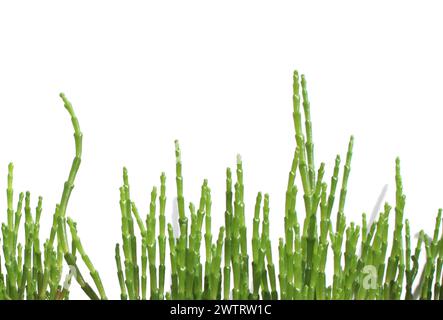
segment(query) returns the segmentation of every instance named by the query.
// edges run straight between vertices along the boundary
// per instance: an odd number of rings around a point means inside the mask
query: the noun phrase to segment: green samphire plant
[[[175,141],[176,171],[176,204],[178,212],[178,236],[174,232],[172,224],[166,222],[166,174],[160,174],[160,186],[152,188],[148,214],[142,218],[136,205],[131,199],[128,171],[124,168],[120,199],[122,242],[115,246],[115,258],[121,299],[137,300],[142,299],[225,299],[287,299],[443,299],[442,276],[443,257],[442,210],[438,211],[434,231],[431,237],[421,230],[414,247],[411,243],[409,221],[404,219],[405,199],[400,171],[400,160],[396,159],[396,195],[394,209],[388,203],[372,224],[363,213],[361,224],[346,221],[345,206],[354,139],[350,138],[343,167],[340,155],[336,156],[330,180],[325,178],[326,164],[316,165],[309,102],[305,77],[293,72],[293,118],[295,130],[295,148],[286,188],[285,211],[280,213],[284,224],[284,233],[276,245],[270,242],[270,196],[258,192],[250,219],[245,211],[242,158],[238,156],[234,174],[229,167],[226,171],[226,203],[224,209],[224,225],[213,236],[211,191],[207,179],[202,182],[200,199],[195,203],[185,201],[180,144]],[[42,198],[32,215],[30,192],[19,194],[18,205],[14,208],[13,165],[9,165],[7,192],[7,220],[2,226],[2,260],[0,264],[0,299],[68,299],[71,280],[75,279],[89,299],[107,299],[105,291],[99,275],[85,251],[78,235],[76,223],[67,216],[68,202],[81,161],[82,147],[82,134],[71,103],[61,94],[64,104],[72,119],[75,142],[75,157],[59,203],[55,209],[48,238],[41,249],[40,230],[40,219],[42,215]],[[90,274],[94,287],[88,284],[78,268],[78,255],[82,259]],[[21,226],[24,227],[24,246],[19,242]],[[424,247],[424,263],[420,264],[420,254]],[[391,214],[394,222],[393,229],[388,227]],[[248,238],[247,226],[252,227],[252,237]],[[328,274],[327,265],[331,265],[332,273]],[[21,219],[24,205],[25,218]],[[300,186],[295,182],[298,174]]]
[[[315,161],[310,108],[305,77],[296,71],[293,75],[293,115],[296,145],[286,189],[285,212],[281,213],[285,231],[278,244],[278,257],[273,257],[274,248],[269,237],[269,194],[257,193],[252,222],[246,222],[242,162],[238,155],[234,184],[231,168],[226,169],[226,200],[224,225],[213,238],[211,220],[211,192],[207,180],[203,181],[200,200],[197,204],[185,203],[182,170],[181,151],[177,140],[175,144],[176,164],[176,195],[178,211],[179,237],[174,236],[172,225],[165,222],[166,189],[164,172],[160,177],[160,196],[155,186],[152,190],[149,213],[143,220],[135,204],[131,201],[128,174],[125,167],[123,171],[123,185],[120,189],[120,204],[122,216],[122,232],[123,264],[120,244],[116,245],[115,254],[122,299],[364,299],[443,299],[442,279],[443,241],[441,230],[442,210],[438,211],[433,238],[421,231],[416,246],[412,249],[409,222],[404,217],[405,198],[400,171],[400,160],[396,158],[396,197],[394,210],[386,203],[376,222],[369,224],[364,213],[360,224],[346,222],[345,206],[354,139],[350,138],[344,165],[341,170],[341,158],[337,154],[329,187],[324,177],[325,163],[317,167]],[[165,289],[166,249],[169,253],[170,289]],[[423,246],[427,252],[424,267],[419,268],[419,257]],[[333,275],[326,274],[326,266],[329,259],[333,265]],[[389,218],[393,210],[395,216],[393,230],[389,228]],[[296,212],[296,202],[302,200],[304,212]],[[248,239],[247,226],[252,227],[252,238]],[[138,226],[140,237],[138,242],[134,225]],[[301,187],[295,183],[297,173],[300,177]],[[421,279],[415,282],[419,269],[421,273]],[[278,259],[278,271],[274,263]]]
[[[43,244],[43,253],[40,238],[40,220],[42,213],[42,197],[39,197],[34,217],[31,208],[31,197],[30,192],[20,193],[16,208],[14,208],[13,169],[12,162],[8,167],[7,194],[7,222],[2,224],[2,243],[5,271],[4,273],[0,262],[0,299],[17,300],[21,299],[38,300],[50,299],[60,300],[69,299],[69,287],[73,276],[90,299],[107,299],[99,276],[85,252],[77,233],[75,222],[66,216],[69,199],[74,186],[74,182],[81,162],[82,146],[82,135],[78,121],[71,104],[66,98],[64,94],[60,94],[66,109],[70,115],[74,129],[75,147],[75,155],[68,178],[64,185],[60,203],[56,205],[48,238]],[[77,252],[82,257],[98,289],[99,296],[84,279],[77,265]],[[65,259],[70,271],[63,278],[63,263]],[[19,242],[22,225],[24,229],[24,246]],[[70,244],[67,235],[67,223],[72,237]],[[24,222],[22,218],[23,205],[24,199]]]

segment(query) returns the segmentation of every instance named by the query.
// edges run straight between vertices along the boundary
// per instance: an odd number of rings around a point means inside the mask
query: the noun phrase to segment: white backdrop
[[[441,8],[440,1],[239,1],[16,1],[0,3],[0,174],[5,190],[8,161],[15,162],[15,191],[29,190],[44,197],[42,235],[47,233],[53,210],[60,197],[74,153],[71,123],[57,93],[64,91],[75,107],[84,135],[84,157],[67,213],[76,220],[83,243],[101,275],[110,298],[119,298],[119,292],[113,255],[115,242],[121,240],[118,189],[121,183],[121,170],[124,165],[129,169],[133,196],[141,212],[147,212],[151,187],[159,182],[160,171],[166,171],[168,182],[168,212],[172,211],[172,199],[175,193],[174,164],[174,139],[180,139],[183,155],[185,194],[187,200],[197,201],[202,180],[207,177],[212,190],[214,228],[222,222],[224,206],[225,167],[235,165],[236,154],[240,152],[244,160],[247,215],[250,219],[257,191],[269,192],[271,197],[271,234],[276,239],[281,233],[285,186],[295,143],[292,119],[292,72],[295,68],[307,76],[311,105],[317,166],[322,161],[326,161],[328,181],[336,152],[344,157],[349,136],[355,134],[355,145],[346,210],[348,219],[358,221],[363,210],[370,213],[384,185],[389,184],[387,201],[394,202],[394,162],[397,155],[401,156],[405,192],[407,196],[406,213],[415,232],[421,227],[431,233],[437,210],[443,203],[443,155],[441,139],[443,53]],[[6,217],[6,192],[1,192],[0,203],[3,207],[1,221]],[[85,297],[76,286],[72,297]]]

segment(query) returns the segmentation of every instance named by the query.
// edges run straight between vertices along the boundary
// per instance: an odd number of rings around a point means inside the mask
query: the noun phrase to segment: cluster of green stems
[[[179,235],[175,237],[171,223],[167,225],[170,262],[170,289],[165,291],[165,200],[165,173],[161,175],[161,194],[159,198],[159,226],[156,230],[156,208],[157,194],[155,186],[151,194],[150,210],[145,220],[141,219],[134,203],[130,199],[127,172],[124,168],[121,198],[123,249],[125,258],[123,271],[119,245],[116,246],[116,259],[122,299],[252,299],[417,299],[443,299],[442,278],[443,252],[443,240],[441,228],[442,213],[439,209],[433,237],[429,237],[421,230],[412,253],[409,223],[404,217],[405,199],[400,171],[400,159],[396,159],[396,189],[394,230],[389,230],[391,207],[387,202],[374,223],[369,222],[363,212],[361,225],[354,222],[347,223],[345,213],[347,186],[350,173],[354,138],[350,138],[343,168],[340,155],[336,156],[329,187],[325,178],[325,163],[315,166],[312,126],[306,80],[295,71],[293,77],[293,117],[296,144],[287,184],[284,218],[284,235],[278,241],[278,272],[274,264],[272,243],[269,234],[269,194],[257,193],[252,222],[252,238],[248,240],[245,210],[242,158],[238,155],[234,185],[231,169],[226,170],[226,201],[224,216],[224,226],[219,229],[218,237],[213,240],[211,221],[211,194],[207,179],[203,182],[198,209],[192,202],[185,204],[180,146],[176,140],[176,203],[178,210]],[[136,235],[133,226],[135,218],[141,232],[141,276],[138,268]],[[419,260],[422,247],[427,251],[424,267],[419,268]],[[149,262],[150,296],[146,292],[147,271],[146,250]],[[333,271],[330,276],[325,272],[329,261]],[[302,193],[302,204],[297,206],[297,196]],[[416,282],[417,274],[421,269],[421,278]],[[204,250],[200,246],[204,234]],[[296,183],[297,178],[301,185],[300,190]],[[156,257],[157,245],[160,256]],[[139,292],[141,282],[141,297]]]
[[[438,211],[434,231],[431,237],[421,230],[413,248],[409,223],[404,217],[406,199],[400,172],[400,159],[396,159],[395,183],[396,191],[394,210],[387,202],[373,223],[363,213],[361,223],[346,222],[345,209],[348,181],[350,173],[354,139],[350,138],[343,167],[340,156],[336,156],[329,185],[325,177],[326,165],[322,162],[317,168],[315,160],[310,106],[305,78],[295,71],[293,75],[293,119],[295,131],[295,149],[289,173],[283,214],[284,234],[273,247],[270,235],[270,214],[270,198],[268,194],[258,193],[254,207],[246,207],[244,201],[244,176],[242,159],[238,155],[234,177],[230,167],[226,169],[226,182],[224,224],[213,238],[211,190],[207,180],[203,180],[199,202],[185,202],[180,144],[175,140],[176,172],[176,205],[178,212],[178,233],[166,219],[166,174],[160,174],[160,187],[152,187],[148,212],[144,218],[131,198],[128,170],[123,168],[123,184],[120,190],[121,229],[122,236],[121,243],[115,246],[115,257],[121,300],[169,299],[180,300],[205,299],[215,300],[338,299],[443,299],[443,252],[442,209]],[[0,299],[69,299],[71,282],[74,278],[89,299],[107,299],[100,276],[85,251],[77,231],[77,225],[67,214],[68,203],[81,162],[82,148],[82,133],[71,103],[61,94],[66,109],[70,115],[74,130],[75,156],[59,202],[52,216],[52,225],[47,239],[41,247],[40,234],[40,219],[42,215],[42,198],[39,196],[34,215],[31,208],[31,196],[29,192],[19,194],[17,204],[14,208],[13,165],[8,166],[6,223],[2,223],[0,265]],[[78,265],[78,255],[88,270],[94,286],[86,281]],[[252,224],[248,222],[247,210],[251,210]],[[248,238],[248,226],[252,225],[252,237]],[[423,247],[426,255],[419,259]],[[332,274],[328,274],[327,266],[331,267]]]
[[[64,185],[60,203],[56,205],[55,212],[52,217],[52,225],[47,239],[43,244],[43,253],[40,238],[40,219],[42,215],[42,197],[38,197],[38,203],[33,217],[31,206],[31,197],[30,192],[20,193],[16,207],[14,209],[13,164],[9,164],[8,170],[7,193],[7,222],[2,224],[2,247],[5,270],[0,263],[0,300],[18,300],[22,299],[35,300],[68,300],[72,278],[76,280],[86,294],[91,299],[106,299],[106,297],[100,277],[85,252],[77,233],[76,223],[66,215],[69,199],[74,187],[74,182],[81,163],[82,147],[82,134],[78,121],[71,104],[63,94],[59,94],[71,118],[74,130],[75,148],[75,156],[67,180]],[[98,294],[85,280],[77,264],[77,253],[82,257],[97,288]],[[24,226],[24,237],[20,236],[21,226]],[[22,220],[23,202],[24,200],[24,225]],[[68,240],[68,226],[71,234],[71,241]],[[69,269],[64,271],[64,260]],[[20,243],[20,238],[24,239],[24,246]]]

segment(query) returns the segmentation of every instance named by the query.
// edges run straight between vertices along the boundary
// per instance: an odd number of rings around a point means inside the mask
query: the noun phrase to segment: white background
[[[201,181],[208,177],[213,196],[213,223],[217,229],[222,221],[224,206],[225,167],[235,165],[236,154],[240,152],[244,160],[247,216],[252,217],[253,202],[258,191],[269,192],[271,196],[271,232],[275,240],[281,233],[285,186],[295,144],[292,117],[292,72],[294,68],[307,75],[311,105],[317,166],[326,161],[328,182],[336,152],[344,158],[349,136],[355,134],[355,145],[346,211],[349,220],[359,221],[362,211],[370,213],[384,185],[389,184],[388,201],[394,202],[394,162],[397,155],[401,156],[405,192],[407,196],[406,213],[415,231],[422,228],[431,233],[437,210],[443,203],[443,154],[441,146],[442,88],[443,81],[442,8],[438,1],[163,1],[16,1],[1,1],[0,8],[0,174],[5,189],[8,161],[15,162],[15,190],[30,190],[34,196],[44,195],[42,236],[47,234],[55,205],[59,200],[74,153],[71,122],[57,94],[63,90],[74,105],[84,136],[84,157],[67,213],[77,221],[84,246],[101,275],[110,298],[119,298],[119,292],[114,261],[114,245],[121,238],[118,188],[121,183],[121,170],[124,165],[129,169],[132,193],[141,212],[147,212],[151,187],[159,182],[160,171],[165,170],[168,178],[168,212],[172,212],[172,200],[175,192],[173,139],[180,139],[183,155],[185,194],[187,200],[197,202]],[[6,216],[5,191],[0,198],[3,209],[2,222]],[[73,297],[85,297],[75,285]]]

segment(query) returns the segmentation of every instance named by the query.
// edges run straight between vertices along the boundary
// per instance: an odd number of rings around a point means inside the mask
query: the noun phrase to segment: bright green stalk
[[[301,78],[302,93],[303,101],[303,106],[305,119],[306,139],[306,145],[308,165],[308,171],[310,183],[311,187],[314,185],[316,180],[315,175],[314,151],[314,147],[312,135],[312,125],[310,113],[310,105],[308,97],[306,81],[304,75],[302,75]]]
[[[285,214],[288,214],[289,203],[290,199],[290,192],[295,183],[296,171],[298,166],[299,156],[299,150],[300,149],[296,148],[294,154],[291,167],[289,174],[288,181],[288,183],[286,191]]]
[[[397,277],[391,290],[393,298],[393,299],[398,300],[401,298],[401,294],[403,289],[403,282],[405,275],[404,251],[403,247],[400,248],[399,259],[399,264]]]
[[[383,282],[385,270],[385,265],[387,248],[388,244],[389,220],[389,216],[392,208],[389,204],[385,203],[384,211],[379,220],[379,226],[377,226],[380,230],[376,236],[374,241],[373,250],[373,265],[377,267],[378,273],[377,279],[378,281],[378,287],[381,288],[383,287]],[[374,295],[373,289],[370,293],[370,298]],[[378,300],[381,297],[376,296]],[[386,291],[389,292],[389,290]]]
[[[357,267],[357,271],[359,274],[359,282],[356,295],[356,300],[361,300],[365,298],[367,294],[367,288],[364,287],[363,282],[366,275],[364,271],[365,266],[369,265],[373,262],[370,261],[371,257],[371,243],[377,229],[377,223],[372,223],[368,232],[367,220],[366,219],[366,215],[364,212],[362,215],[362,223],[361,252]]]
[[[254,214],[253,223],[252,246],[253,259],[252,263],[253,273],[253,299],[259,299],[259,291],[262,278],[262,271],[261,266],[259,262],[260,240],[259,234],[260,218],[261,203],[262,199],[262,195],[260,192],[257,194]]]
[[[424,271],[423,283],[421,286],[421,299],[432,299],[432,291],[434,288],[434,299],[437,295],[436,290],[440,291],[439,286],[440,277],[441,271],[441,261],[438,236],[439,237],[441,221],[442,213],[441,208],[437,215],[433,238],[429,238],[423,234],[421,235],[424,239],[427,258],[426,263],[424,267]],[[438,255],[440,262],[435,263]],[[432,285],[435,277],[436,279],[436,284]],[[435,276],[434,275],[437,270],[437,275]]]
[[[297,221],[294,226],[294,259],[293,257],[294,264],[293,269],[294,267],[294,288],[295,286],[294,297],[296,299],[300,299],[302,292],[304,283],[303,262],[302,253],[303,255],[302,249],[302,245],[300,227]],[[294,189],[294,195],[293,200],[295,206],[295,194],[296,190],[294,185],[293,191]]]
[[[363,250],[364,244],[366,243],[368,235],[368,229],[367,220],[367,216],[365,212],[363,212],[362,217],[362,230],[361,245],[362,252]]]
[[[325,271],[327,256],[328,247],[328,243],[325,244],[321,243],[319,247],[319,254],[320,260],[318,266],[318,278],[316,282],[316,298],[320,300],[323,300],[328,299],[327,294],[326,282]]]
[[[299,80],[299,76],[297,71],[294,71],[293,78],[293,118],[296,135],[297,146],[299,149],[299,168],[301,176],[304,191],[305,195],[309,196],[311,192],[311,188],[310,181],[308,174],[308,166],[306,163],[306,151],[305,140],[302,129],[302,125],[300,109]],[[306,212],[310,212],[309,207],[309,203],[306,204]]]
[[[257,263],[259,247],[260,247],[259,229],[260,223],[260,215],[261,207],[262,195],[260,191],[257,195],[256,200],[254,213],[253,224],[252,242],[253,256],[253,264]]]
[[[40,242],[39,229],[40,231],[40,220],[42,209],[42,197],[39,197],[37,206],[36,211],[36,215],[34,227],[33,240],[33,277],[37,284],[36,288],[37,290],[36,294],[38,294],[42,286],[43,275]]]
[[[207,186],[206,191],[206,202],[205,209],[206,207],[205,224],[205,255],[206,259],[205,264],[205,277],[204,275],[205,291],[204,296],[208,298],[212,290],[210,287],[210,278],[212,270],[211,271],[212,261],[212,249],[211,251],[212,243],[212,238],[211,225],[212,221],[211,212],[211,203],[212,205],[210,189]]]
[[[175,142],[176,168],[176,179],[177,195],[177,199],[179,215],[180,219],[184,220],[185,216],[184,200],[183,193],[183,182],[182,171],[181,152],[178,139]]]
[[[249,299],[249,264],[248,262],[249,258],[247,250],[247,238],[246,240],[247,229],[245,223],[244,193],[243,174],[243,165],[241,156],[237,154],[237,166],[236,170],[237,178],[236,188],[235,207],[235,214],[238,218],[239,228],[239,232],[240,250],[241,254],[239,263],[240,263],[239,269],[240,271],[240,280],[239,284],[240,296],[241,299]]]
[[[288,266],[286,271],[287,275],[286,294],[291,300],[295,289],[295,296],[301,290],[301,286],[296,286],[294,289],[294,275],[297,283],[297,278],[301,279],[301,274],[294,273],[294,269],[292,266],[294,262],[293,242],[294,240],[294,226],[298,223],[297,218],[297,214],[295,210],[295,201],[297,193],[297,188],[294,183],[298,164],[299,164],[300,154],[298,146],[295,150],[290,172],[289,171],[288,185],[286,191],[285,214],[285,246],[286,256],[285,260]],[[296,237],[295,242],[300,241]]]
[[[219,293],[221,289],[219,286],[220,277],[221,273],[221,268],[220,270],[222,252],[224,232],[225,228],[224,227],[220,227],[215,254],[213,257],[211,268],[211,276],[210,295],[210,299],[214,300],[217,299],[218,293]]]
[[[412,268],[406,265],[406,295],[405,299],[409,300],[413,299],[412,286],[418,272],[419,264],[419,258],[421,251],[423,239],[424,235],[423,236],[423,231],[421,231],[417,240],[415,251],[412,257],[408,251],[407,253],[407,263],[410,259],[413,263]],[[406,225],[407,234],[409,234],[409,221]],[[407,239],[406,243],[410,248],[410,243]]]
[[[280,291],[280,295],[282,300],[288,300],[286,288],[287,282],[286,264],[285,257],[286,257],[285,250],[284,242],[283,238],[280,238],[279,241],[279,248],[278,246],[279,252],[279,277]]]
[[[145,225],[134,202],[131,202],[131,211],[133,214],[135,218],[141,234],[143,238],[146,238],[147,236],[147,230],[148,228],[149,230],[149,225],[146,229]]]
[[[270,293],[268,288],[267,275],[265,264],[266,253],[268,245],[269,239],[269,213],[270,209],[269,204],[269,196],[267,193],[264,195],[263,212],[262,235],[260,241],[260,255],[259,268],[261,275],[262,295],[263,299],[270,299]]]
[[[43,246],[44,262],[44,269],[43,274],[42,285],[39,290],[39,299],[42,300],[46,298],[47,292],[47,288],[49,281],[50,268],[49,249],[50,247],[48,239],[44,244]]]
[[[147,250],[147,230],[143,221],[134,202],[131,202],[131,210],[135,218],[141,234],[142,235],[141,246],[141,261],[142,265],[141,278],[141,285],[142,299],[146,301],[147,295],[146,296],[147,287],[147,259],[148,259],[146,254]],[[138,276],[137,279],[138,282]]]
[[[294,291],[294,286],[293,249],[293,242],[294,238],[293,231],[294,226],[297,222],[297,218],[295,208],[295,201],[296,197],[297,189],[294,183],[295,181],[296,172],[300,156],[299,150],[298,146],[295,150],[291,167],[289,174],[288,183],[286,192],[285,213],[284,223],[285,227],[285,253],[286,255],[285,260],[287,264],[286,273],[287,271],[286,279],[288,282],[285,287],[288,298],[292,298]],[[299,275],[295,275],[296,278]]]
[[[327,237],[329,229],[330,223],[330,217],[328,213],[328,206],[326,190],[327,186],[325,182],[322,185],[321,199],[320,206],[320,237],[319,242],[324,245],[328,244],[327,243]]]
[[[241,276],[240,271],[241,273],[240,266],[240,241],[239,222],[239,218],[237,214],[235,214],[234,217],[233,229],[232,252],[233,277],[234,284],[232,295],[233,299],[235,300],[240,298],[240,288]],[[238,202],[235,202],[235,208],[238,206]],[[236,187],[236,193],[238,192]],[[234,209],[236,211],[239,209]]]
[[[152,188],[151,195],[150,209],[146,224],[147,226],[147,245],[149,265],[150,277],[151,299],[158,300],[157,276],[156,259],[156,248],[155,227],[156,223],[155,214],[156,210],[157,188],[155,187]]]
[[[333,286],[332,291],[333,299],[343,299],[343,271],[341,266],[342,250],[343,237],[346,225],[345,216],[342,216],[341,218],[332,242],[332,248],[334,255],[334,267]]]
[[[237,159],[237,181],[234,187],[235,191],[234,206],[233,229],[232,257],[234,285],[233,290],[233,300],[244,298],[245,294],[244,290],[245,278],[247,281],[247,275],[243,274],[245,261],[244,260],[247,254],[245,251],[246,247],[243,236],[245,231],[244,220],[243,186],[243,173],[241,157],[238,154]]]
[[[397,270],[400,263],[404,263],[400,259],[400,251],[403,250],[402,241],[403,215],[405,203],[405,197],[403,193],[403,189],[401,177],[400,172],[400,161],[398,157],[396,160],[396,189],[395,226],[393,240],[393,245],[391,250],[391,254],[388,260],[388,265],[386,271],[386,277],[385,281],[386,285],[391,286],[396,276]]]
[[[24,197],[24,193],[20,193],[16,211],[15,214],[13,232],[11,239],[12,239],[12,247],[10,247],[11,252],[14,259],[16,256],[15,251],[17,244],[18,233],[22,215],[22,209]]]
[[[362,239],[361,256],[361,260],[365,265],[368,264],[369,255],[370,251],[370,247],[371,241],[372,241],[376,231],[377,227],[377,223],[372,223],[371,227],[370,227],[369,231],[365,231],[365,235]],[[365,215],[363,215],[363,219],[365,219]],[[363,232],[362,230],[362,234],[363,236]]]
[[[178,273],[177,252],[174,235],[173,234],[173,229],[171,224],[169,223],[167,227],[168,229],[168,235],[170,254],[171,276],[171,297],[172,299],[176,299],[178,294]]]
[[[62,92],[60,95],[64,103],[65,108],[69,112],[74,130],[75,150],[75,155],[68,178],[64,185],[64,187],[59,207],[58,213],[61,218],[65,220],[67,207],[69,200],[70,196],[74,187],[74,182],[81,162],[82,148],[82,139],[83,135],[80,129],[79,123],[71,104]],[[63,247],[67,246],[66,228],[65,224],[61,230],[63,234],[59,234],[59,239],[62,243]],[[52,244],[52,238],[50,243]]]
[[[315,218],[320,201],[323,183],[323,179],[325,168],[325,163],[321,162],[319,170],[318,168],[317,180],[315,185],[315,189],[313,190],[314,194],[313,199],[313,204],[311,210],[311,217],[314,216]]]
[[[330,218],[332,211],[333,207],[335,198],[336,187],[337,185],[339,172],[340,166],[340,157],[341,156],[337,155],[335,160],[335,164],[334,168],[333,175],[331,178],[331,182],[329,195],[328,200],[328,215]]]
[[[88,269],[93,280],[97,288],[99,293],[102,300],[106,300],[107,299],[103,285],[99,274],[93,265],[89,257],[86,253],[81,242],[79,237],[77,231],[76,223],[70,218],[66,219],[70,229],[70,230],[75,246],[83,260]]]
[[[354,138],[351,136],[349,141],[347,154],[346,158],[346,162],[344,166],[344,170],[343,174],[341,192],[340,190],[339,208],[337,216],[336,227],[338,229],[341,222],[341,219],[344,215],[344,209],[346,198],[347,192],[347,188],[348,180],[351,168],[352,151],[353,147]]]
[[[82,148],[82,139],[83,135],[80,129],[79,123],[72,106],[63,93],[61,93],[60,96],[64,103],[64,106],[70,115],[74,130],[75,150],[75,155],[67,181],[65,182],[61,199],[57,212],[57,216],[54,217],[53,223],[53,227],[56,226],[59,244],[59,247],[62,251],[66,261],[68,264],[78,270],[75,260],[71,253],[69,252],[66,230],[66,212],[70,196],[74,187],[74,182],[81,162]],[[78,280],[80,285],[91,298],[97,296],[90,286],[83,282],[81,275],[77,275],[76,279]],[[51,231],[51,235],[48,245],[52,248],[55,234]],[[104,292],[100,292],[101,298],[105,297]],[[61,267],[59,267],[61,273]]]
[[[194,276],[193,291],[195,299],[199,299],[203,298],[202,284],[203,278],[202,266],[200,254],[200,250],[202,237],[202,229],[204,216],[205,216],[207,200],[208,194],[207,196],[208,189],[207,180],[205,179],[201,187],[201,192],[199,208],[197,211],[197,219],[195,227],[195,245],[193,245],[194,269]]]
[[[226,200],[225,223],[225,254],[224,259],[225,263],[223,275],[224,282],[223,286],[224,300],[228,300],[230,294],[231,276],[230,278],[231,272],[232,248],[232,230],[233,216],[232,193],[232,177],[230,168],[227,168],[226,173]]]
[[[184,204],[183,189],[182,165],[181,160],[181,153],[179,143],[177,139],[175,142],[176,166],[176,175],[177,197],[178,208],[179,214],[180,236],[178,247],[178,290],[178,298],[183,300],[185,293],[186,270],[185,263],[186,254],[188,231],[188,221],[185,214]]]
[[[120,189],[121,198],[120,203],[122,214],[122,226],[123,248],[125,259],[125,273],[129,299],[133,299],[137,300],[140,299],[140,281],[137,254],[137,240],[134,231],[134,223],[132,215],[132,203],[130,195],[130,190],[128,172],[126,168],[123,168],[123,185]]]
[[[19,298],[23,299],[25,289],[25,285],[27,288],[27,299],[33,299],[34,295],[34,287],[32,281],[32,275],[31,271],[32,257],[33,233],[34,223],[32,219],[30,205],[30,194],[28,191],[25,198],[25,220],[26,218],[25,227],[25,257],[23,267],[23,271],[21,280],[21,284],[19,288]]]
[[[388,221],[391,208],[387,203],[385,203],[384,210],[380,215],[377,222],[372,225],[377,227],[370,227],[372,231],[375,228],[374,239],[372,245],[366,254],[365,265],[372,265],[376,268],[377,272],[377,288],[367,290],[363,288],[359,293],[359,297],[365,297],[366,293],[368,299],[374,299],[379,298],[380,290],[383,286],[383,282],[385,263],[386,249],[386,245],[388,234]],[[366,241],[368,244],[372,236],[371,231]]]
[[[434,298],[435,300],[439,300],[443,299],[442,292],[442,279],[443,259],[443,234],[442,237],[439,242],[438,249],[438,254],[436,272],[435,282],[434,289]]]
[[[261,286],[262,288],[261,293],[263,301],[264,300],[270,300],[271,298],[271,294],[269,290],[268,280],[267,271],[264,260],[265,256],[265,253],[266,249],[264,248],[265,244],[265,242],[262,243],[264,243],[261,248],[261,255],[263,260],[262,261],[264,262],[260,262],[263,264],[262,270],[263,268],[262,275],[262,282]]]
[[[405,299],[410,300],[411,297],[412,299],[412,283],[411,256],[411,251],[410,230],[409,221],[407,218],[405,221],[405,239],[406,255],[405,264],[406,270],[405,268],[406,276],[406,295]]]
[[[203,271],[202,263],[201,262],[197,262],[199,263],[196,263],[196,272],[194,278],[194,287],[193,285],[194,292],[194,296],[196,300],[201,300],[203,297],[202,281]]]
[[[49,267],[49,281],[48,279],[49,289],[48,298],[52,300],[55,299],[58,281],[57,283],[57,276],[58,272],[57,267],[57,254],[51,245],[48,244],[46,247],[47,251],[47,255],[46,258],[49,262],[48,261]]]
[[[9,231],[9,235],[13,233],[14,226],[13,215],[13,170],[14,166],[11,162],[8,166],[7,190],[7,226]],[[15,254],[15,247],[13,252],[12,244],[13,245],[12,241],[13,237],[9,237],[8,242],[9,253]]]
[[[325,267],[327,255],[327,250],[328,246],[327,237],[328,232],[330,223],[328,214],[327,201],[326,191],[327,187],[326,183],[322,183],[320,201],[320,236],[318,240],[318,244],[316,257],[315,262],[313,269],[314,275],[310,280],[310,287],[316,292],[316,296],[320,299],[325,299],[325,288],[326,284],[325,273]]]
[[[434,272],[434,266],[433,259],[434,259],[432,251],[431,242],[428,237],[423,234],[422,233],[423,240],[425,244],[426,254],[426,261],[423,272],[424,276],[423,284],[421,286],[421,293],[420,298],[423,299],[431,299],[432,297],[432,280]]]
[[[120,253],[120,247],[118,243],[117,242],[115,249],[115,257],[117,269],[117,274],[119,282],[121,294],[120,296],[122,301],[123,300],[127,300],[126,285],[125,286],[124,274],[122,268],[121,258]]]
[[[346,246],[345,255],[344,278],[345,284],[344,293],[346,299],[352,299],[354,292],[354,285],[357,274],[357,260],[356,249],[358,240],[360,233],[360,227],[355,225],[354,223],[351,223],[346,232]]]
[[[17,287],[19,271],[17,267],[16,254],[16,239],[17,239],[14,225],[13,208],[13,165],[11,162],[8,167],[7,190],[7,224],[2,224],[3,246],[3,250],[7,277],[6,278],[6,294],[12,299],[17,299],[18,297]],[[19,206],[21,210],[21,201],[19,201]],[[20,199],[23,200],[23,194]],[[19,212],[18,208],[16,212]]]
[[[277,286],[276,281],[276,274],[272,256],[272,250],[271,241],[268,239],[266,242],[266,257],[268,269],[268,273],[270,282],[271,290],[271,297],[273,300],[277,300],[278,298]]]
[[[186,217],[181,221],[180,226],[182,231],[178,243],[178,249],[177,247],[178,253],[177,259],[178,265],[178,299],[185,299],[186,279],[186,270],[187,236],[187,219]]]
[[[158,235],[159,249],[160,260],[159,269],[159,287],[158,291],[159,299],[163,300],[164,295],[165,277],[165,266],[166,244],[166,234],[165,232],[166,228],[165,217],[166,195],[166,176],[163,171],[160,178],[161,184],[159,201],[160,205],[159,212],[159,237]]]
[[[326,191],[327,187],[326,183],[322,183],[322,187],[320,207],[320,214],[321,218],[320,223],[320,234],[318,252],[319,260],[316,268],[317,278],[315,282],[311,278],[311,286],[314,290],[315,285],[316,298],[320,300],[326,299],[326,281],[325,270],[329,244],[327,240],[327,236],[330,225],[330,222],[328,212],[328,207]]]
[[[286,277],[287,281],[286,288],[286,292],[288,299],[292,299],[294,292],[294,267],[293,269],[294,261],[294,257],[293,246],[294,242],[293,227],[294,214],[293,213],[295,209],[295,196],[296,190],[295,185],[292,189],[292,192],[290,200],[290,205],[288,209],[288,213],[285,219],[285,251],[286,273]]]
[[[127,203],[131,202],[128,198],[128,187],[129,186],[125,185],[120,188],[120,205],[122,216],[122,237],[124,258],[125,272],[125,278],[128,296],[130,300],[136,299],[134,279],[134,267],[132,255],[133,251],[131,248],[132,246],[132,241],[133,233],[131,234],[130,222],[131,220],[131,205]],[[124,181],[126,184],[127,176],[126,169],[124,169]]]
[[[311,272],[316,266],[313,265],[313,261],[314,253],[317,248],[317,220],[316,213],[318,205],[320,200],[322,185],[322,180],[324,173],[324,163],[322,163],[318,171],[318,179],[315,188],[311,210],[308,214],[305,220],[304,227],[304,233],[303,237],[306,242],[306,256],[305,279],[305,283],[308,284],[311,282]]]
[[[342,185],[340,193],[339,206],[337,216],[336,227],[336,231],[334,235],[331,234],[332,240],[332,247],[334,254],[334,264],[333,291],[333,298],[341,298],[343,293],[343,275],[341,267],[342,247],[343,237],[346,225],[344,213],[344,207],[346,198],[347,190],[347,185],[350,171],[351,167],[350,167],[352,156],[352,151],[354,138],[351,136],[348,146],[348,149],[344,169],[342,181]]]
[[[195,249],[197,238],[198,219],[197,215],[195,211],[195,207],[192,202],[189,204],[189,208],[191,216],[191,230],[189,238],[189,243],[188,254],[186,258],[186,280],[185,299],[194,299],[194,289],[195,275],[197,267],[196,261],[195,256],[196,258],[196,253]]]
[[[435,226],[432,240],[431,247],[433,257],[436,258],[437,254],[438,254],[439,238],[440,229],[442,218],[442,209],[439,209],[437,214]]]
[[[17,273],[17,284],[19,287],[22,282],[22,278],[23,272],[22,273],[23,265],[23,247],[21,243],[20,242],[17,246],[17,260],[15,269]]]
[[[138,262],[137,243],[137,237],[135,236],[134,223],[133,218],[131,214],[132,210],[132,203],[130,195],[130,190],[128,174],[126,169],[124,168],[123,176],[125,188],[125,196],[126,201],[125,203],[126,207],[128,227],[130,238],[130,244],[133,273],[133,285],[134,299],[139,300],[140,298],[140,279]]]

